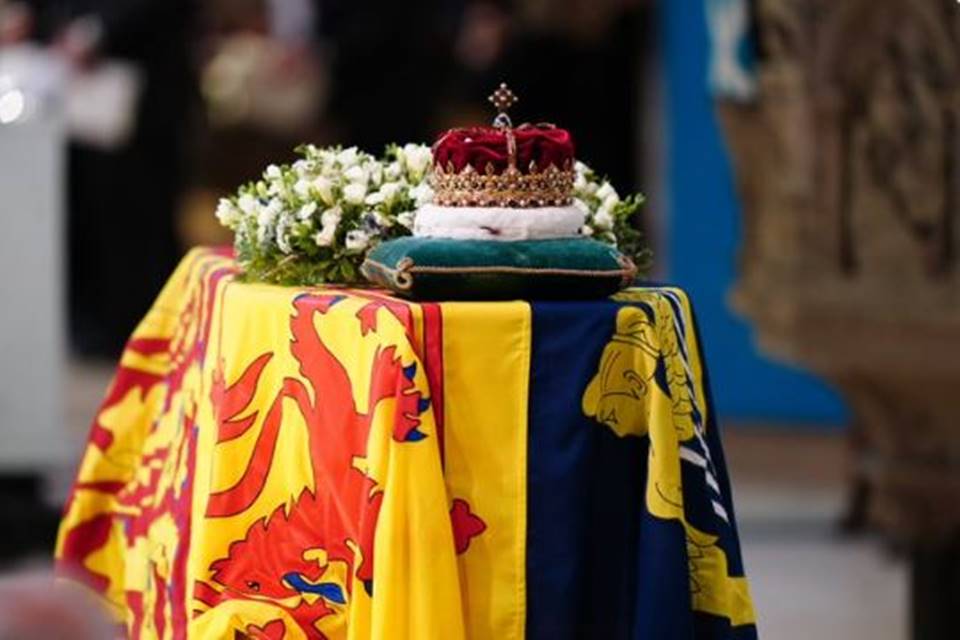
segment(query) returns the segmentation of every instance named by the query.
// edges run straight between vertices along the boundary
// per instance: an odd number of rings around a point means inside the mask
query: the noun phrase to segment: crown
[[[442,206],[519,207],[563,206],[572,203],[574,147],[570,133],[551,124],[524,125],[514,128],[506,111],[518,100],[504,83],[489,98],[499,112],[491,127],[453,129],[440,136],[433,148],[434,160],[432,178],[435,195],[434,202]]]

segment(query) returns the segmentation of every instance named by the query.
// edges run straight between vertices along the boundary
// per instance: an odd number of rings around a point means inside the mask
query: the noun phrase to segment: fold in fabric
[[[423,313],[403,303],[364,292],[300,290],[232,283],[235,267],[225,256],[195,250],[185,260],[127,346],[118,375],[97,418],[74,491],[64,517],[57,550],[60,571],[100,593],[120,627],[132,638],[464,638],[454,535],[441,467],[435,407],[422,354]]]
[[[732,498],[692,311],[684,292],[668,288],[633,288],[606,300],[572,302],[408,303],[373,290],[286,288],[235,282],[236,266],[227,253],[202,248],[186,257],[130,340],[93,426],[62,523],[56,551],[60,574],[97,594],[122,634],[130,638],[401,639],[755,639],[754,613],[740,555]]]

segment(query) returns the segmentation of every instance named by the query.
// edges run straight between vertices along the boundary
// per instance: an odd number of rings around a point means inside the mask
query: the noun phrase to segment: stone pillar
[[[750,104],[721,102],[718,111],[735,164],[744,210],[740,276],[731,297],[736,308],[754,324],[761,348],[774,356],[806,366],[838,385],[853,411],[858,480],[867,488],[869,520],[897,542],[909,545],[914,557],[915,637],[946,638],[950,605],[960,604],[960,486],[960,274],[957,267],[960,148],[960,5],[954,0],[756,0],[760,56],[758,68],[759,96]]]

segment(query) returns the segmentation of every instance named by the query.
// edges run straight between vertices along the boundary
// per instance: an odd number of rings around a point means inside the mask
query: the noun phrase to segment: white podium
[[[63,127],[55,111],[49,108],[33,113],[28,119],[0,124],[0,306],[0,474],[24,473],[45,475],[73,462],[68,459],[72,453],[64,420],[65,321],[64,258],[65,143]]]

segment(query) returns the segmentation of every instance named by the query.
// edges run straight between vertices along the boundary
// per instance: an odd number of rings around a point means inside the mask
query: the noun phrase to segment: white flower
[[[294,190],[296,194],[302,197],[308,197],[311,186],[311,183],[307,180],[301,177],[294,185]]]
[[[399,213],[396,217],[397,223],[406,228],[412,230],[414,226],[415,219],[415,215],[413,211],[406,211]]]
[[[341,220],[342,218],[342,212],[341,207],[337,206],[332,208],[325,210],[321,216],[321,223],[324,228],[331,226],[335,229]]]
[[[273,180],[277,180],[282,178],[282,171],[277,165],[271,164],[267,168],[264,174],[267,179]]]
[[[414,187],[410,191],[410,196],[414,199],[417,206],[419,207],[432,202],[434,195],[434,191],[428,182],[424,181]]]
[[[238,202],[239,209],[245,214],[252,215],[256,214],[260,207],[260,204],[258,200],[249,194],[240,195]]]
[[[615,207],[621,202],[618,194],[614,193],[607,196],[603,201],[601,207],[608,210],[612,212]]]
[[[593,230],[590,226],[586,225],[585,225],[581,227],[580,231],[581,235],[586,236],[588,237],[593,235]]]
[[[401,195],[404,188],[404,184],[397,182],[387,182],[382,185],[378,191],[372,193],[366,197],[365,202],[370,205],[375,205],[383,203],[390,205],[394,203]]]
[[[270,227],[274,222],[277,216],[282,212],[283,208],[282,202],[276,199],[272,199],[267,205],[261,209],[258,215],[257,222],[260,227]]]
[[[375,228],[375,229],[386,228],[392,227],[394,223],[390,218],[384,216],[378,212],[374,211],[372,214],[372,218]]]
[[[276,219],[283,209],[282,203],[279,200],[273,199],[265,206],[260,209],[257,215],[257,239],[260,244],[266,245],[270,239],[274,236],[275,230],[274,226]]]
[[[299,159],[293,163],[292,168],[298,176],[303,176],[309,172],[310,166],[310,161],[303,159]]]
[[[584,190],[587,186],[587,182],[586,178],[584,174],[578,171],[575,175],[575,178],[573,186],[576,191],[580,191]]]
[[[265,245],[271,236],[271,227],[267,226],[258,226],[256,232],[257,241],[261,245]]]
[[[614,222],[613,217],[609,209],[602,207],[594,214],[593,223],[598,229],[607,230],[612,229]]]
[[[360,165],[355,165],[344,171],[344,176],[348,181],[361,184],[365,186],[367,185],[369,178],[367,171]]]
[[[336,227],[328,228],[324,227],[321,231],[314,234],[313,239],[316,244],[321,247],[327,247],[332,245],[336,231]]]
[[[238,246],[251,243],[250,233],[251,231],[249,225],[240,224],[235,231],[235,245]]]
[[[241,218],[241,213],[233,203],[228,198],[221,198],[216,209],[216,216],[222,225],[230,229],[235,229]]]
[[[376,160],[371,160],[363,164],[364,168],[367,173],[370,183],[375,186],[380,186],[383,181],[383,164]]]
[[[375,205],[381,203],[392,204],[401,193],[403,186],[397,182],[387,182],[382,185],[378,191],[367,196],[365,200],[367,204]]]
[[[581,161],[577,160],[574,165],[575,172],[579,174],[585,174],[591,171],[591,170],[586,164]]]
[[[308,220],[318,208],[316,201],[311,201],[301,207],[297,215],[298,219],[302,221]]]
[[[392,181],[397,180],[401,177],[402,173],[402,168],[399,162],[394,161],[387,165],[384,170],[384,178]]]
[[[588,216],[591,214],[591,210],[588,204],[582,200],[578,198],[573,198],[572,205]]]
[[[352,167],[353,165],[357,164],[359,158],[358,154],[358,150],[356,146],[352,146],[339,152],[336,156],[337,162],[344,168]]]
[[[290,228],[290,219],[288,215],[281,217],[276,229],[276,243],[281,252],[285,254],[290,254],[293,249],[290,243],[290,238],[289,234]]]
[[[332,205],[334,201],[333,186],[333,182],[328,178],[324,176],[318,176],[313,182],[313,186],[318,192],[324,204]]]
[[[410,175],[415,179],[420,179],[431,165],[432,159],[432,151],[429,146],[407,143],[400,151],[399,156],[401,163],[405,165]]]
[[[343,189],[343,197],[346,202],[357,205],[363,204],[366,194],[366,185],[357,182],[346,185]]]
[[[342,217],[342,211],[339,206],[325,210],[321,216],[321,231],[315,234],[313,238],[315,242],[318,246],[324,247],[332,245],[340,222]]]
[[[361,251],[368,246],[370,238],[369,234],[361,230],[350,230],[345,237],[345,246],[348,251]]]
[[[619,201],[619,197],[616,191],[610,183],[606,181],[604,181],[601,186],[597,189],[595,194],[601,201],[605,201],[611,197],[615,199],[615,203]]]
[[[338,158],[338,152],[328,148],[319,149],[319,150],[314,147],[315,156],[323,166],[328,166],[336,162]]]

